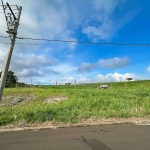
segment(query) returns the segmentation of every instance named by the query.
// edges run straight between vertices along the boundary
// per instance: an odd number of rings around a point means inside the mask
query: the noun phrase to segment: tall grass
[[[134,116],[139,117],[148,116],[150,113],[150,81],[138,81],[134,82],[127,82],[127,89],[124,85],[124,83],[113,83],[112,88],[105,90],[101,89],[94,88],[101,84],[91,84],[79,85],[73,86],[75,85],[59,86],[50,86],[38,88],[23,88],[9,89],[5,89],[4,96],[11,95],[26,94],[26,93],[35,95],[35,99],[27,102],[22,105],[17,105],[12,107],[6,108],[4,106],[0,106],[0,125],[17,122],[21,120],[25,120],[28,122],[42,122],[50,120],[51,121],[60,121],[66,123],[70,122],[72,123],[76,123],[89,118],[96,118],[98,119],[103,117],[108,118],[113,117],[120,118],[124,117],[126,118]],[[50,104],[48,103],[44,103],[45,99],[52,96],[65,96],[69,99],[59,102]]]

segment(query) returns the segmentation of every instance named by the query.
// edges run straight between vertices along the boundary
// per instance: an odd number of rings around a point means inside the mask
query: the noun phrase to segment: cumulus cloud
[[[24,54],[22,53],[18,53],[17,55],[15,52],[12,58],[11,64],[10,65],[10,69],[15,70],[13,71],[17,72],[24,69],[37,69],[35,68],[41,69],[39,68],[50,66],[57,63],[57,59],[51,57],[47,57],[43,55],[37,55],[33,53]]]
[[[40,76],[39,77],[43,76],[47,73],[51,74],[57,74],[54,71],[50,70],[48,72],[47,68],[52,67],[52,66],[57,64],[58,62],[59,61],[55,58],[49,56],[47,57],[43,55],[31,53],[24,54],[22,53],[17,53],[19,54],[14,53],[12,60],[10,64],[9,70],[13,70],[18,77],[19,78],[26,78],[36,77]]]
[[[37,53],[37,55],[33,53],[24,54],[22,53],[15,54],[17,53],[15,53],[12,58],[12,63],[11,65],[12,67],[17,66],[17,68],[34,68],[42,66],[47,66],[57,63],[57,59],[51,57],[47,57],[43,55],[38,55]]]
[[[42,62],[41,64],[37,62],[39,61],[37,60],[36,62],[37,64],[30,68],[28,65],[27,67],[22,65],[22,67],[20,64],[19,70],[17,67],[16,76],[17,74],[18,78],[22,78],[23,80],[23,76],[25,78],[37,77],[41,77],[39,78],[43,77],[43,79],[48,80],[62,80],[66,81],[69,80],[69,81],[74,77],[72,76],[77,74],[77,68],[75,66],[66,64],[67,63],[61,64],[57,63],[52,65],[47,63],[48,64],[46,64]]]
[[[91,64],[87,62],[83,62],[78,68],[78,71],[81,72],[88,72],[92,71],[97,68],[99,67],[103,68],[110,69],[122,68],[130,64],[130,62],[129,58],[126,57],[122,58],[117,57],[113,58],[105,59],[100,59],[98,62]]]
[[[98,62],[98,65],[103,68],[113,69],[116,68],[121,68],[126,66],[130,64],[130,62],[129,58],[126,57],[122,58],[115,57],[115,58],[104,59],[100,59]]]
[[[79,84],[86,83],[91,83],[91,80],[89,78],[85,77],[81,77],[77,79],[77,83]]]
[[[20,78],[24,77],[25,78],[30,78],[34,76],[35,77],[41,76],[44,74],[42,72],[37,70],[38,69],[23,69],[22,71],[17,73],[18,77]]]
[[[112,73],[105,75],[99,74],[94,77],[95,82],[114,82],[125,81],[126,78],[132,78],[134,80],[142,79],[142,77],[140,76],[138,76],[133,73],[128,73],[122,74],[115,72],[117,73],[111,74]]]
[[[78,71],[81,72],[87,72],[91,71],[97,67],[97,64],[92,64],[84,62],[80,65],[82,66],[79,66]]]

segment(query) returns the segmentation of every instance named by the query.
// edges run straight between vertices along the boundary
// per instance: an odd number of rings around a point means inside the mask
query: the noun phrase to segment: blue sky
[[[32,2],[31,0],[22,1],[18,0],[10,1],[12,0],[7,0],[8,3],[18,5],[23,7],[18,32],[18,37],[44,38],[54,40],[82,41],[87,42],[102,42],[109,43],[114,42],[119,43],[148,44],[150,37],[150,12],[149,8],[150,4],[149,0],[103,0],[78,0],[74,1],[68,0],[37,0]],[[72,43],[50,42],[43,41],[21,40],[17,39],[14,49],[9,69],[15,72],[18,77],[20,82],[32,83],[35,84],[39,83],[44,84],[55,84],[56,80],[59,84],[63,84],[66,82],[76,83],[107,82],[123,81],[128,77],[132,77],[134,81],[140,79],[144,80],[150,78],[150,52],[149,54],[150,47],[138,46],[99,45]],[[6,56],[7,50],[9,44],[0,43],[0,67],[2,71],[4,61]],[[1,20],[0,23],[1,28],[0,35],[7,36],[5,30],[6,26],[4,14],[0,13]],[[9,42],[9,39],[0,38],[0,42]],[[21,45],[16,43],[27,43]],[[39,44],[37,45],[31,45],[33,44]]]

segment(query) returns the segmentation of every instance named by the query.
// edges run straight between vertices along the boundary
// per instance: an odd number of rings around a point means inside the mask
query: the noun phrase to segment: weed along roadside
[[[49,127],[54,127],[85,125],[90,125],[116,123],[123,123],[140,121],[143,119],[149,120],[150,108],[150,81],[136,81],[132,82],[128,82],[126,88],[122,82],[114,83],[112,87],[106,90],[102,89],[98,89],[94,87],[98,87],[101,84],[86,84],[76,85],[75,89],[73,85],[63,86],[65,85],[55,86],[48,86],[29,88],[8,88],[4,90],[4,95],[2,101],[0,105],[0,128],[9,127],[27,127],[31,126],[34,127],[41,125]],[[9,99],[17,97],[19,98],[23,97],[25,98],[12,105],[7,103],[11,103]]]

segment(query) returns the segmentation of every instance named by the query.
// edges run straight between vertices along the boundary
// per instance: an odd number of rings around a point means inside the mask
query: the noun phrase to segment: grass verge
[[[28,94],[26,93],[35,95],[35,100],[30,100],[25,103],[21,105],[17,105],[7,108],[3,106],[0,106],[0,125],[4,125],[18,122],[24,120],[27,122],[37,122],[54,121],[68,123],[77,123],[84,120],[91,118],[97,119],[104,118],[119,118],[140,117],[144,117],[150,115],[150,81],[136,81],[127,83],[127,88],[125,87],[123,82],[119,83],[113,83],[112,88],[105,90],[101,89],[94,88],[101,84],[91,84],[79,85],[73,86],[75,85],[59,86],[52,86],[37,88],[39,87],[33,88],[19,88],[5,89],[4,96],[9,95]],[[66,100],[55,103],[43,103],[47,98],[53,96],[64,96],[69,98]]]

